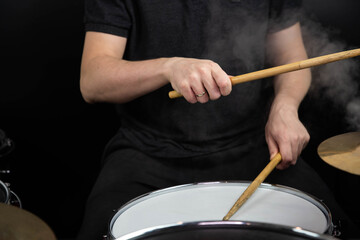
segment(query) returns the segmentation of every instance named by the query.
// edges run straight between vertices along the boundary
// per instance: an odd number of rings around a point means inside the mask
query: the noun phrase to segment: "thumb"
[[[279,150],[278,146],[276,142],[272,136],[267,136],[266,141],[268,146],[270,157],[271,160],[279,151]]]

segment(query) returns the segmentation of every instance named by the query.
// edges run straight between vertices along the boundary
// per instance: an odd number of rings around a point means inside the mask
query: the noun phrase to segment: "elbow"
[[[80,79],[80,92],[82,96],[82,97],[86,103],[90,103],[91,104],[96,102],[94,95],[94,92],[89,85],[90,85],[87,79],[83,76],[81,76]]]

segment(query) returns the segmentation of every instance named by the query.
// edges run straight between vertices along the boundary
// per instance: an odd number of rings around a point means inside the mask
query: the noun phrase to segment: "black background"
[[[79,89],[79,72],[84,37],[83,24],[83,0],[20,0],[0,2],[0,129],[4,130],[9,138],[15,142],[16,148],[10,155],[0,160],[0,169],[11,169],[11,174],[0,174],[0,180],[10,183],[13,191],[18,194],[23,203],[23,208],[42,218],[53,230],[60,239],[74,237],[80,225],[85,201],[99,170],[101,154],[105,144],[117,129],[118,120],[111,105],[103,104],[90,105],[85,103],[81,97]],[[313,105],[310,99],[306,98],[301,108],[304,122],[308,127],[312,137],[304,155],[317,170],[334,192],[339,202],[360,226],[360,212],[358,192],[360,188],[360,177],[333,168],[322,162],[316,154],[316,149],[320,142],[332,136],[349,131],[343,119],[344,110],[333,107],[331,103],[326,101]],[[334,37],[341,39],[351,46],[360,46],[360,0],[305,0],[304,4],[308,13],[315,16],[325,26],[336,29]]]

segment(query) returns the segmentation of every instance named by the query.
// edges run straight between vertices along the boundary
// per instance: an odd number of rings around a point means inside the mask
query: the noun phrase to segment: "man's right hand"
[[[210,60],[205,60],[189,58],[183,58],[175,57],[168,59],[166,64],[167,68],[166,75],[174,90],[182,94],[187,101],[191,103],[197,103],[195,102],[205,103],[211,100],[215,100],[223,96],[229,95],[232,89],[232,84],[229,77],[218,64]]]

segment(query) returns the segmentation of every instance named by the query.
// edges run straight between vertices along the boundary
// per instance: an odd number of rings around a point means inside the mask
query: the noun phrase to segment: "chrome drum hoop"
[[[189,232],[198,230],[202,231],[211,230],[223,230],[224,235],[228,234],[224,231],[234,231],[240,235],[230,239],[238,239],[242,235],[241,231],[245,231],[252,232],[256,234],[261,231],[265,233],[277,235],[279,237],[287,237],[281,239],[288,239],[288,237],[298,240],[302,239],[311,240],[341,240],[330,235],[317,233],[306,230],[296,227],[293,228],[281,225],[253,222],[231,221],[206,221],[202,222],[192,222],[172,224],[154,227],[141,230],[128,234],[118,238],[109,238],[109,240],[129,240],[154,239],[157,237],[177,233]],[[249,236],[245,235],[247,240]],[[265,239],[265,235],[261,239]],[[260,238],[250,238],[253,239],[258,239]]]

